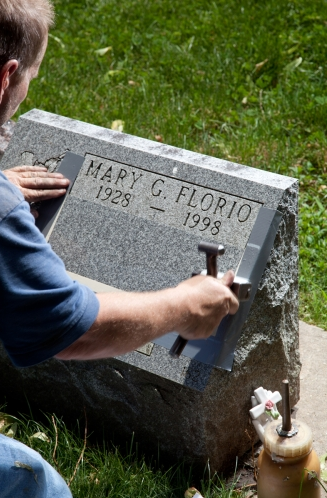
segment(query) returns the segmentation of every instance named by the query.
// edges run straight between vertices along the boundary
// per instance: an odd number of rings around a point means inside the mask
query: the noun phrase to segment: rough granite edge
[[[171,159],[178,162],[184,162],[207,169],[227,174],[238,178],[284,190],[293,184],[295,180],[294,178],[239,164],[190,151],[127,134],[105,128],[77,120],[35,109],[34,109],[19,117],[17,129],[25,121],[35,122],[73,132],[78,134],[110,143],[122,145],[127,148],[134,149],[164,158]]]

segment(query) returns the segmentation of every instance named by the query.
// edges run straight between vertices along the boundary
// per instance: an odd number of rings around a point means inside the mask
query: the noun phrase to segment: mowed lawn
[[[202,1],[198,0],[143,0],[54,0],[58,20],[55,29],[51,32],[47,54],[38,79],[32,83],[29,96],[18,112],[23,113],[35,107],[106,127],[115,126],[127,133],[298,178],[300,182],[300,264],[301,318],[327,329],[327,229],[326,212],[327,190],[327,150],[326,129],[327,107],[326,75],[327,47],[327,3],[322,0],[273,1],[237,0]]]

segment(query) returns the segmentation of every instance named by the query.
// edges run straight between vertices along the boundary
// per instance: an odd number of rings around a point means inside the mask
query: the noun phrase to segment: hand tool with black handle
[[[224,246],[220,244],[202,242],[198,245],[198,251],[206,253],[206,260],[207,274],[216,278],[218,273],[217,260],[218,255],[223,255],[225,251]],[[169,352],[173,358],[179,358],[182,352],[188,341],[179,335],[172,346]]]

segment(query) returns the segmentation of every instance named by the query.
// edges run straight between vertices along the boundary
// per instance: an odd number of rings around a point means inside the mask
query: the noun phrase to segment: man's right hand
[[[198,275],[179,284],[176,288],[176,292],[184,293],[184,297],[186,301],[183,305],[186,311],[185,316],[176,330],[183,337],[189,340],[209,337],[217,328],[224,317],[228,314],[235,314],[240,306],[237,298],[230,288],[234,280],[234,272],[230,270],[225,274],[221,280],[211,277]]]

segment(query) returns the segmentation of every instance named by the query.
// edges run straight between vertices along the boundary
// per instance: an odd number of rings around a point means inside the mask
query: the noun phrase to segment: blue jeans
[[[0,434],[0,498],[72,498],[72,495],[66,483],[53,467],[52,467],[42,458],[40,454],[16,440],[7,437]]]

